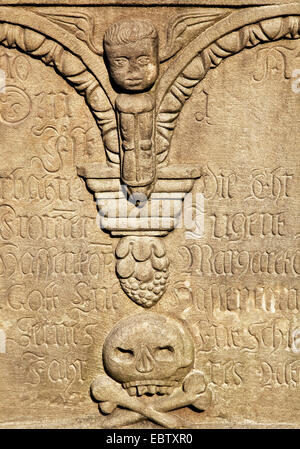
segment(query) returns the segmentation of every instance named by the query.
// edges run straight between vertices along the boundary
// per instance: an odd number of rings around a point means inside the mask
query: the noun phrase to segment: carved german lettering
[[[253,0],[135,1],[41,2],[5,1],[0,10],[0,428],[152,428],[299,428],[300,350],[300,190],[299,155],[300,95],[300,4],[286,0],[258,1]]]

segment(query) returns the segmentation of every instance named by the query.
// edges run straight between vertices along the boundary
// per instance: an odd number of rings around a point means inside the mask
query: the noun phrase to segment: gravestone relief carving
[[[99,403],[99,407],[102,412],[110,415],[107,424],[116,425],[116,423],[137,422],[145,417],[163,426],[171,428],[181,426],[180,419],[163,413],[172,410],[191,405],[202,411],[210,406],[211,392],[207,388],[202,371],[192,370],[194,361],[194,344],[191,336],[181,323],[173,319],[152,313],[148,313],[123,320],[113,329],[104,342],[103,353],[104,366],[108,374],[117,382],[123,385],[123,391],[119,385],[101,375],[97,376],[92,385],[92,394]],[[118,404],[128,410],[121,414],[120,410],[116,410]],[[144,397],[145,401],[135,398]]]
[[[193,4],[126,0],[125,4],[91,0],[88,5],[62,0],[55,5],[33,0],[30,5],[22,0],[16,5],[9,1],[0,7],[0,314],[0,428],[278,428],[299,428],[300,370],[300,206],[299,172],[300,72],[300,2],[277,0],[273,2],[196,0]]]

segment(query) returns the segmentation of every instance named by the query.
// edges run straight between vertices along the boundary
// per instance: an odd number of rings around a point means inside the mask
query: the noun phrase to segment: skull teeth
[[[150,383],[146,383],[146,381],[138,381],[136,382],[129,382],[123,384],[123,388],[125,388],[127,392],[130,396],[155,395],[155,394],[162,395],[170,395],[173,391],[175,386],[177,386],[177,382],[170,382],[169,385],[163,385],[162,382],[154,381]]]
[[[127,393],[131,396],[135,396],[137,394],[136,387],[128,387],[127,389]]]
[[[162,394],[162,395],[167,393],[167,387],[163,386],[161,388],[160,386],[160,391],[158,393]]]
[[[157,389],[155,385],[154,385],[149,385],[148,388],[149,393],[154,395],[155,393],[156,395]]]
[[[138,386],[137,388],[137,392],[138,396],[141,396],[147,393],[149,388],[149,387],[145,385],[143,386]]]

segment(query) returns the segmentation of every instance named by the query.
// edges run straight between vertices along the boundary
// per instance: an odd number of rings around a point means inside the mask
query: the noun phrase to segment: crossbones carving
[[[95,400],[99,402],[99,407],[102,413],[109,415],[106,419],[106,426],[110,428],[133,424],[146,418],[164,427],[171,428],[178,428],[182,426],[182,421],[178,416],[172,415],[168,415],[166,412],[188,406],[192,406],[198,410],[204,411],[208,409],[211,404],[212,395],[211,391],[206,385],[204,381],[204,374],[200,371],[194,370],[187,375],[183,381],[182,386],[175,388],[171,394],[158,397],[153,397],[145,396],[142,398],[131,396],[123,389],[121,385],[104,375],[98,375],[92,384],[91,389],[92,395]],[[122,410],[116,407],[120,407],[124,410]]]
[[[107,337],[103,346],[103,361],[105,370],[110,377],[103,375],[97,376],[91,387],[91,392],[95,400],[99,402],[100,411],[107,415],[106,422],[107,427],[118,427],[134,423],[146,418],[164,427],[171,428],[177,428],[183,426],[180,418],[166,412],[188,406],[192,406],[199,410],[206,410],[211,404],[211,392],[207,387],[202,372],[193,370],[194,362],[194,343],[191,335],[185,324],[176,319],[150,312],[146,314],[140,314],[127,317],[116,324]]]

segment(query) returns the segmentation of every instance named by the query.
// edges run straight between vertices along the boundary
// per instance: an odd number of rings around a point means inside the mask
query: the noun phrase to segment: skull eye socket
[[[134,356],[134,351],[130,349],[126,349],[121,347],[117,347],[116,350],[118,357],[120,357],[122,360],[127,361],[131,360]]]
[[[173,361],[174,355],[174,351],[175,353],[174,347],[167,345],[168,346],[164,346],[158,347],[156,348],[154,356],[156,361],[166,362],[171,361]]]

